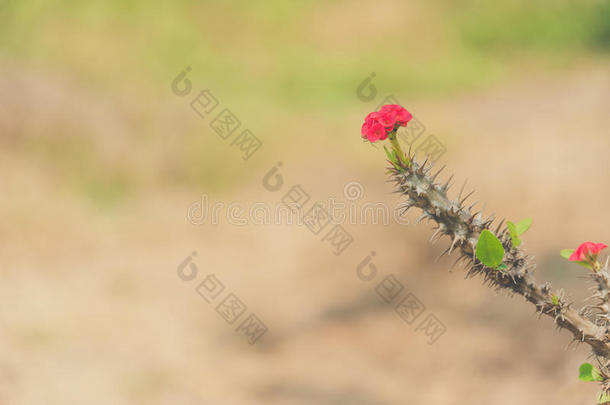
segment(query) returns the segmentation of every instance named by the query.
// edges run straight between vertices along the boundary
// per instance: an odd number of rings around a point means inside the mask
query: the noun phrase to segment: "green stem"
[[[410,162],[403,151],[397,138],[396,132],[393,132],[389,134],[389,136],[390,142],[394,151],[395,151],[400,163],[404,163],[408,168],[410,166]]]

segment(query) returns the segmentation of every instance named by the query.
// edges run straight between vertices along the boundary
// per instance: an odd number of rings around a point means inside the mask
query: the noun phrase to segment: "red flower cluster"
[[[607,248],[607,245],[600,243],[586,242],[582,244],[570,255],[569,260],[572,261],[587,261],[590,254],[594,256],[598,255],[601,250]]]
[[[399,105],[391,104],[391,105],[383,105],[379,111],[368,114],[362,127],[362,137],[367,139],[371,142],[375,142],[379,140],[385,140],[390,132],[394,131],[400,126],[406,126],[407,124],[413,117],[406,109]]]

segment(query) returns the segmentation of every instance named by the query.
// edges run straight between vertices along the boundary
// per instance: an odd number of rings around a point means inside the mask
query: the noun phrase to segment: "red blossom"
[[[604,249],[608,246],[602,243],[586,242],[582,244],[570,255],[569,260],[572,261],[584,261],[588,260],[588,256],[591,255],[596,256]]]
[[[375,120],[368,120],[363,124],[362,129],[362,136],[372,143],[377,141],[386,139],[388,135],[388,130],[381,124]]]
[[[405,109],[399,105],[394,104],[382,106],[379,112],[373,112],[367,115],[364,123],[362,127],[362,137],[367,139],[371,142],[373,142],[386,139],[389,133],[395,131],[400,126],[406,126],[408,122],[412,119],[412,115]]]
[[[393,104],[382,106],[380,110],[381,117],[380,121],[383,125],[387,127],[392,128],[397,124],[400,126],[406,126],[409,121],[413,118],[412,116],[406,109],[399,105]]]

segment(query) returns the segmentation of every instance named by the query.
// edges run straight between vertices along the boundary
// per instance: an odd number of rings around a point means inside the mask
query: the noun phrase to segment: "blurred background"
[[[577,380],[577,369],[590,352],[547,319],[538,319],[531,304],[484,287],[478,279],[464,280],[464,272],[451,256],[435,261],[449,243],[430,244],[431,225],[414,223],[419,213],[410,212],[401,224],[344,223],[353,242],[338,256],[324,237],[299,224],[238,222],[226,218],[227,205],[278,204],[296,184],[315,201],[337,200],[349,207],[380,202],[394,210],[400,200],[384,176],[385,153],[360,140],[363,117],[392,95],[426,127],[415,148],[433,134],[446,152],[435,162],[456,175],[455,195],[466,178],[488,213],[514,220],[534,218],[524,246],[538,260],[537,279],[551,281],[579,306],[588,294],[583,269],[560,259],[558,252],[588,240],[608,243],[610,87],[610,4],[609,0],[461,1],[173,1],[114,0],[103,2],[0,0],[0,296],[0,405],[9,404],[379,404],[591,404],[598,387]],[[210,125],[224,107],[242,123],[235,133],[223,140]],[[420,317],[409,324],[393,308],[410,292],[426,307]],[[376,287],[391,275],[405,287],[399,297],[387,304]],[[220,306],[231,292],[246,308],[240,318],[229,324]],[[196,290],[211,273],[226,288],[208,303]],[[247,127],[262,144],[247,160],[235,139]],[[206,88],[219,103],[214,111],[198,116],[191,104]],[[253,345],[240,325],[253,313],[267,330]],[[433,344],[418,324],[431,314],[447,329]],[[373,280],[363,282],[355,270],[368,256],[378,272]],[[219,221],[204,216],[205,203],[225,204]],[[276,191],[262,180],[274,166],[284,185]],[[179,81],[183,96],[171,84],[188,67],[188,83]],[[356,182],[357,200],[343,191]]]

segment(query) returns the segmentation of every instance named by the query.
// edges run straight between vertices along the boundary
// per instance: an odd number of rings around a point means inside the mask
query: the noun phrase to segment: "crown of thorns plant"
[[[426,160],[421,163],[417,162],[411,151],[404,153],[396,135],[398,127],[407,126],[413,115],[399,105],[385,105],[378,111],[368,114],[362,127],[362,137],[371,143],[388,139],[390,143],[390,149],[384,146],[389,164],[388,173],[395,185],[396,191],[407,199],[400,207],[404,215],[411,207],[421,210],[422,214],[418,221],[428,220],[434,222],[437,227],[430,241],[435,243],[446,235],[451,239],[450,245],[441,255],[449,255],[455,251],[460,255],[454,264],[463,263],[466,270],[466,278],[481,276],[487,286],[521,296],[535,306],[537,312],[552,318],[558,328],[568,330],[573,336],[574,341],[589,345],[598,367],[585,362],[579,368],[579,378],[584,381],[598,381],[601,387],[597,403],[610,403],[610,286],[609,257],[605,261],[599,260],[599,254],[608,246],[602,243],[585,242],[576,249],[565,249],[560,252],[561,256],[588,269],[588,278],[593,284],[596,292],[586,300],[590,303],[579,309],[574,308],[574,304],[566,300],[564,290],[553,292],[549,282],[539,283],[533,276],[535,264],[521,246],[521,237],[533,223],[531,219],[514,222],[502,220],[497,223],[495,214],[485,217],[474,209],[478,201],[467,206],[466,202],[475,191],[464,195],[464,183],[455,200],[448,197],[448,191],[452,184],[453,174],[443,184],[435,182],[445,166],[432,174],[433,165]]]

